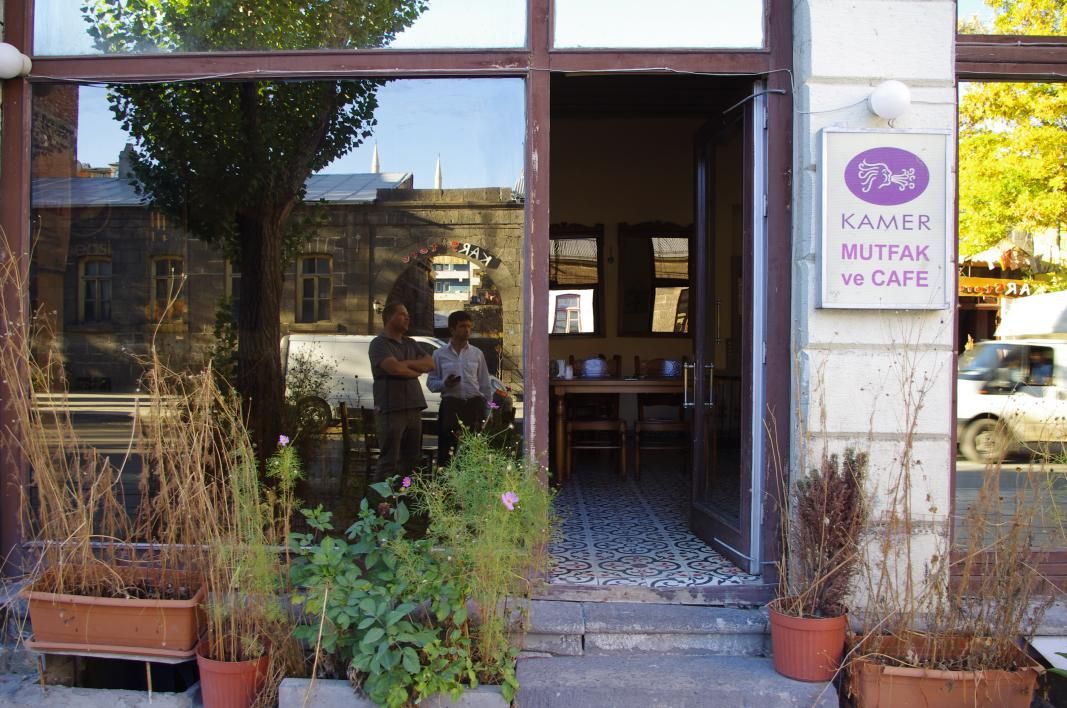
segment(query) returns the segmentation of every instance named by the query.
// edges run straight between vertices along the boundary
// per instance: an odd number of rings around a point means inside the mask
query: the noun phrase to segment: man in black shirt
[[[382,312],[384,331],[370,343],[369,354],[374,382],[373,387],[377,434],[380,453],[374,476],[374,482],[380,482],[395,474],[410,474],[418,463],[422,447],[422,430],[421,411],[427,407],[418,377],[434,369],[433,359],[428,355],[423,354],[414,340],[406,336],[410,323],[408,311],[402,303],[395,302],[387,305]]]

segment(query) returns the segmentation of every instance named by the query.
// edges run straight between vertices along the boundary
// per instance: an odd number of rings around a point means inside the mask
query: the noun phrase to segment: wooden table
[[[551,379],[550,383],[552,395],[555,399],[556,412],[555,431],[555,470],[561,487],[565,482],[569,471],[567,466],[566,431],[566,396],[577,394],[598,394],[603,395],[683,393],[683,382],[680,378],[591,378]]]

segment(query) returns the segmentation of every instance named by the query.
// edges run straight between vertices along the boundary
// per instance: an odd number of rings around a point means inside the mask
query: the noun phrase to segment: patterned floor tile
[[[746,574],[690,533],[686,527],[687,512],[686,479],[683,475],[644,475],[641,480],[623,479],[610,472],[588,467],[576,472],[555,498],[556,510],[562,521],[559,534],[550,545],[553,562],[550,583],[609,586],[622,585],[663,588],[742,584],[759,582],[758,576]]]

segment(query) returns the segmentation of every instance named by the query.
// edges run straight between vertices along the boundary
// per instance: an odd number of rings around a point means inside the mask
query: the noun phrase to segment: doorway
[[[761,449],[752,442],[763,391],[752,342],[762,335],[763,312],[754,260],[765,256],[753,196],[765,156],[754,129],[763,108],[751,79],[689,76],[560,76],[553,77],[550,214],[554,233],[591,234],[595,261],[586,265],[581,286],[589,291],[593,323],[578,332],[556,331],[550,338],[550,359],[601,357],[622,362],[624,376],[639,376],[638,362],[655,357],[685,361],[683,414],[692,432],[692,449],[678,454],[642,455],[642,469],[622,479],[610,457],[586,456],[571,469],[559,497],[565,538],[559,548],[558,577],[592,583],[604,557],[618,573],[603,573],[602,584],[672,587],[760,583],[759,532],[759,470]],[[619,397],[619,413],[632,432],[638,412],[635,395]],[[615,554],[628,554],[639,567],[623,568]],[[648,248],[639,247],[642,235],[651,240]],[[715,566],[714,574],[691,572]]]

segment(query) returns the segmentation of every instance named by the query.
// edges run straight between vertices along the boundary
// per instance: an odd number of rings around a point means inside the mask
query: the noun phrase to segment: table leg
[[[558,394],[556,397],[556,419],[555,432],[556,472],[559,486],[562,487],[565,482],[568,471],[566,468],[567,463],[566,444],[566,417],[565,394]]]

